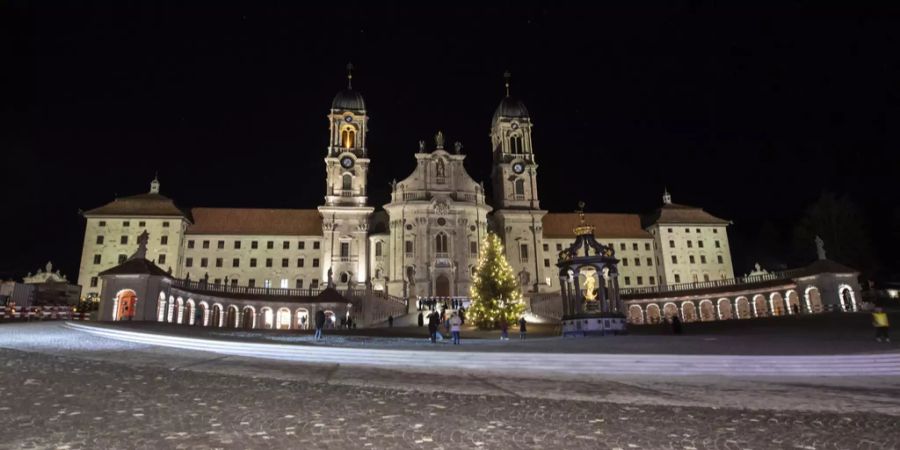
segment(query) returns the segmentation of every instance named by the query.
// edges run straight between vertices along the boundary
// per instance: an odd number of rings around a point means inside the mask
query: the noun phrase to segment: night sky
[[[587,2],[565,6],[515,1],[489,7],[378,5],[373,2],[284,2],[279,6],[219,6],[219,2],[124,7],[108,4],[6,6],[3,14],[4,52],[2,160],[2,232],[0,238],[0,276],[17,278],[51,260],[72,279],[76,279],[85,224],[77,212],[105,204],[115,197],[145,192],[157,170],[164,194],[183,206],[313,208],[322,203],[328,108],[335,93],[346,85],[345,64],[355,64],[353,86],[364,95],[370,117],[370,203],[378,207],[388,201],[388,181],[406,177],[413,168],[417,142],[443,130],[449,142],[462,141],[469,174],[490,186],[490,119],[503,94],[503,71],[512,71],[512,94],[523,99],[532,115],[541,205],[552,211],[572,211],[581,198],[592,212],[645,212],[658,208],[665,185],[676,203],[696,205],[735,223],[730,231],[737,273],[752,265],[750,246],[766,219],[787,235],[806,207],[825,190],[851,196],[863,209],[881,259],[891,263],[898,248],[890,229],[897,226],[900,137],[900,16],[896,11],[789,8],[730,9],[686,2],[644,9],[600,8]]]

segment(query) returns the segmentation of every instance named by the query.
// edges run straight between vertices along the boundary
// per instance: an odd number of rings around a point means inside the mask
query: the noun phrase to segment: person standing
[[[873,320],[873,325],[875,329],[876,342],[881,342],[883,338],[885,342],[890,343],[889,332],[889,322],[887,314],[881,307],[876,307],[872,314]]]
[[[501,318],[499,326],[500,326],[500,330],[501,332],[500,336],[500,340],[509,340],[508,335],[508,330],[509,326],[505,318]]]
[[[418,317],[418,327],[420,327],[424,326],[424,317],[423,312],[419,312]]]
[[[317,310],[315,317],[315,340],[322,340],[322,331],[325,324],[326,319],[325,314],[323,310]]]
[[[430,336],[431,343],[436,343],[436,335],[439,324],[440,317],[436,311],[429,315],[428,327]]]
[[[453,345],[460,345],[460,329],[462,322],[459,316],[454,312],[450,320],[450,328],[453,340]]]
[[[678,335],[682,334],[682,323],[678,315],[676,314],[671,317],[672,330],[674,334]]]
[[[391,329],[393,326],[394,319],[392,315],[389,315],[388,320],[388,324]]]
[[[526,339],[527,327],[526,319],[523,315],[519,320],[518,322],[520,335],[520,340],[524,340]]]

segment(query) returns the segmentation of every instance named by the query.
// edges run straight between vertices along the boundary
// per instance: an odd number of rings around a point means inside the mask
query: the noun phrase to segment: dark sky
[[[692,2],[641,9],[605,8],[586,2],[568,5],[514,1],[488,7],[434,6],[340,2],[283,2],[274,6],[218,6],[219,2],[143,6],[106,4],[7,6],[3,16],[5,67],[2,148],[2,232],[0,236],[0,274],[20,276],[51,259],[73,279],[77,274],[84,224],[76,212],[145,190],[158,170],[163,192],[183,206],[282,207],[312,208],[322,203],[328,107],[334,94],[345,85],[345,64],[355,64],[354,87],[364,94],[370,114],[371,204],[386,204],[389,180],[410,174],[418,141],[443,130],[449,142],[463,141],[469,173],[489,186],[490,156],[488,133],[492,114],[503,93],[503,71],[513,72],[513,94],[522,98],[533,116],[542,206],[553,211],[571,211],[582,198],[593,212],[647,212],[659,206],[663,186],[668,186],[676,202],[700,206],[735,223],[731,230],[739,272],[749,265],[745,251],[765,218],[786,232],[823,190],[849,195],[862,206],[877,245],[887,242],[890,215],[897,212],[900,129],[900,18],[896,11],[802,7],[731,9]],[[878,247],[883,259],[893,259],[894,242]]]

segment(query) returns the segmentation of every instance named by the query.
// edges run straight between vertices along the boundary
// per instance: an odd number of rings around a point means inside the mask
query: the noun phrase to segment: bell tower
[[[490,133],[493,157],[492,180],[495,211],[494,215],[497,231],[504,243],[508,260],[519,277],[523,293],[545,291],[549,286],[538,253],[543,244],[542,217],[548,212],[540,209],[537,187],[537,167],[532,144],[532,124],[528,111],[523,102],[510,95],[510,72],[505,72],[505,95],[494,113]]]
[[[368,118],[364,100],[361,94],[352,87],[352,64],[347,64],[347,87],[335,96],[328,115],[330,139],[324,160],[326,167],[326,183],[325,204],[318,208],[323,217],[324,259],[321,278],[330,284],[341,284],[344,288],[348,284],[365,282],[368,278],[367,255],[367,237],[369,217],[375,208],[367,206],[367,178],[369,163],[366,140]]]

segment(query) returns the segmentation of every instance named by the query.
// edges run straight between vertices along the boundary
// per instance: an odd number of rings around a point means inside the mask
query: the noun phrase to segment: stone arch
[[[734,319],[733,309],[730,300],[727,298],[720,298],[717,302],[716,307],[718,314],[718,318],[721,320],[729,320]]]
[[[697,312],[696,307],[692,301],[686,301],[681,303],[681,317],[684,322],[693,322],[697,321]]]
[[[184,314],[184,302],[183,298],[179,296],[176,300],[176,321],[175,323],[179,324],[183,324]]]
[[[628,313],[628,318],[630,323],[635,324],[643,324],[644,320],[643,311],[640,305],[633,304],[629,306]]]
[[[281,330],[288,330],[292,328],[291,312],[289,308],[283,307],[278,309],[276,316],[275,325],[276,329]]]
[[[661,322],[661,315],[659,306],[656,304],[650,304],[646,306],[647,323],[651,324],[655,324]]]
[[[192,298],[188,298],[185,304],[184,317],[184,324],[195,325],[196,306],[195,302]]]
[[[715,308],[711,299],[705,299],[700,302],[699,306],[700,312],[700,317],[701,321],[713,321],[716,319],[716,315]]]
[[[810,313],[820,313],[824,310],[821,298],[821,294],[819,290],[816,286],[809,286],[805,289],[804,294],[807,310]]]
[[[849,285],[845,284],[841,284],[838,288],[839,303],[843,312],[853,312],[858,311],[857,303],[853,289]]]
[[[324,312],[326,321],[325,326],[325,328],[332,328],[332,329],[336,327],[337,316],[336,315],[332,310],[325,310]]]
[[[166,322],[170,323],[174,322],[177,315],[177,311],[175,303],[175,296],[169,295],[168,305],[166,315]]]
[[[246,330],[251,330],[256,328],[257,326],[256,320],[257,316],[256,309],[251,305],[247,305],[242,308],[241,314],[241,320],[242,328]]]
[[[227,309],[226,320],[226,327],[235,329],[239,328],[240,322],[240,312],[239,308],[235,305],[229,305]]]
[[[308,309],[304,308],[298,308],[295,312],[295,319],[298,329],[307,329],[309,326],[309,313]]]
[[[769,294],[769,303],[770,309],[772,316],[781,316],[786,314],[786,310],[784,302],[782,295],[778,292],[774,292]]]
[[[157,318],[158,322],[164,322],[166,318],[167,309],[167,305],[166,296],[165,292],[160,292],[158,301],[157,312]]]
[[[204,327],[209,326],[210,322],[210,309],[208,304],[205,300],[198,303],[198,309],[200,312],[199,317],[200,315],[200,325]]]
[[[753,297],[753,309],[755,317],[768,317],[768,306],[764,296],[760,294],[758,294]]]
[[[670,320],[673,316],[678,316],[678,308],[676,304],[672,302],[667,302],[663,308],[663,313],[666,319]]]
[[[791,289],[785,293],[786,306],[788,314],[799,314],[802,312],[802,308],[799,296],[795,290]]]
[[[739,319],[747,319],[753,317],[752,308],[749,301],[747,297],[741,296],[736,299],[735,302],[736,317]]]
[[[260,309],[260,316],[261,324],[260,329],[273,329],[275,324],[273,309],[267,306]]]
[[[450,288],[450,281],[448,277],[444,274],[440,274],[435,280],[435,296],[442,297],[448,297],[451,295]]]
[[[211,320],[210,322],[211,326],[216,327],[223,327],[225,324],[225,317],[224,310],[223,306],[219,303],[215,303],[212,308]]]

